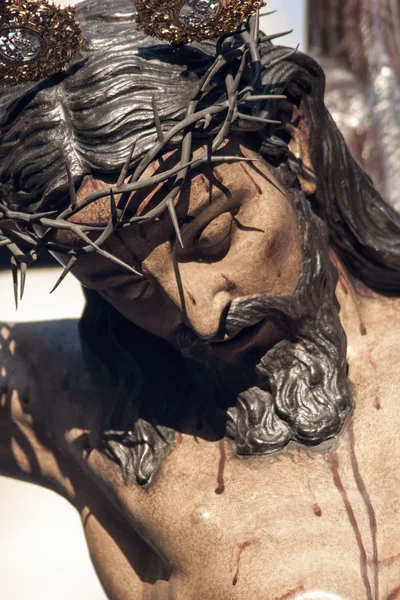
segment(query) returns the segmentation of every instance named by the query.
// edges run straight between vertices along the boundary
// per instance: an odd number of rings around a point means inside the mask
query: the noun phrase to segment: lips
[[[283,339],[283,333],[272,320],[262,320],[255,324],[244,328],[228,339],[212,343],[211,346],[212,351],[221,358],[231,362],[236,359],[241,358],[243,354],[255,350],[259,350],[266,352],[274,345]]]
[[[264,321],[259,321],[258,323],[242,329],[227,339],[215,342],[212,345],[213,349],[226,351],[227,350],[237,352],[241,352],[247,350],[252,343],[254,342],[265,323]]]

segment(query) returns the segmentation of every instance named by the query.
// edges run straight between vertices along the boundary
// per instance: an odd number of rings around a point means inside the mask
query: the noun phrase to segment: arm
[[[47,323],[12,325],[0,322],[0,474],[24,480],[51,488],[67,497],[71,497],[72,489],[65,471],[62,456],[57,456],[57,433],[54,428],[55,414],[61,412],[60,402],[65,368],[61,368],[64,361],[67,365],[72,358],[65,354],[68,348],[70,353],[79,350],[79,341],[75,322],[56,322]]]
[[[0,474],[29,481],[52,489],[67,498],[79,511],[93,564],[107,593],[114,599],[137,598],[149,587],[149,595],[156,588],[157,598],[167,598],[167,581],[159,557],[151,550],[114,506],[101,484],[82,467],[82,441],[87,433],[97,436],[100,428],[102,405],[96,386],[88,375],[82,355],[76,321],[16,325],[0,324]]]
[[[17,350],[14,330],[16,326],[5,323],[0,323],[0,474],[5,475],[30,479],[29,475],[33,475],[33,464],[28,466],[26,460],[28,452],[27,442],[29,437],[29,433],[26,426],[23,426],[23,407],[29,395],[29,383],[28,370],[20,354]]]

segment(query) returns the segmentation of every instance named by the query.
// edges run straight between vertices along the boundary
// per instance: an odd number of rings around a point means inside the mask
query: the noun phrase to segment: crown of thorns
[[[167,131],[163,131],[155,97],[153,95],[153,109],[157,140],[153,146],[142,159],[128,180],[135,143],[131,148],[115,185],[92,193],[83,199],[78,200],[71,172],[66,163],[66,171],[70,201],[67,209],[32,214],[27,212],[10,210],[5,201],[0,201],[0,247],[6,247],[11,254],[11,266],[16,307],[24,291],[27,269],[43,251],[48,250],[68,257],[68,261],[52,291],[56,289],[71,270],[80,256],[95,252],[138,276],[143,275],[102,247],[116,230],[152,221],[168,210],[178,240],[183,246],[178,218],[175,209],[175,203],[189,172],[201,166],[240,161],[257,161],[245,157],[214,155],[229,136],[235,121],[245,120],[249,131],[259,131],[268,126],[280,125],[280,121],[262,118],[251,114],[253,106],[269,101],[278,101],[287,97],[280,95],[255,94],[262,86],[261,79],[262,69],[259,51],[259,13],[256,13],[233,34],[225,34],[217,41],[215,60],[196,86],[182,120]],[[158,205],[144,214],[127,219],[123,217],[133,192],[153,187],[164,182],[171,182],[171,189]],[[106,225],[90,225],[67,220],[94,202],[105,197],[109,197],[111,217]],[[180,158],[176,166],[147,178],[141,178],[147,167],[166,150],[170,141],[181,135]],[[217,78],[224,78],[225,94],[215,104],[202,108],[202,101],[209,92]],[[207,131],[210,141],[208,149],[193,158],[193,133],[198,129]],[[72,232],[80,238],[80,244],[66,246],[53,239],[59,230]],[[293,55],[297,49],[267,63],[266,68],[270,68]],[[289,33],[285,32],[262,38],[267,42]],[[40,237],[33,226],[40,226],[45,232]],[[121,195],[117,205],[116,195]]]

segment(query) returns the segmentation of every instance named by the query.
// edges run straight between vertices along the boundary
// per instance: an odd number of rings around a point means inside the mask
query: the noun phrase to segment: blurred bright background
[[[78,516],[68,503],[51,492],[32,485],[6,479],[0,477],[0,600],[105,600],[104,596],[90,562]],[[83,305],[83,295],[77,282],[70,275],[51,297],[49,293],[59,275],[59,269],[38,269],[29,275],[24,299],[17,313],[14,309],[11,276],[8,272],[0,272],[0,320],[5,321],[36,321],[80,317]],[[293,33],[280,40],[283,45],[305,47],[305,28],[304,24],[305,0],[268,0],[266,11],[278,10],[275,14],[262,18],[262,28],[267,34],[294,29]],[[61,4],[71,4],[71,1],[59,0]]]

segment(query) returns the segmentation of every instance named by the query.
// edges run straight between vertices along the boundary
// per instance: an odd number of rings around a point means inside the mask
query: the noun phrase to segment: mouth
[[[257,323],[242,329],[231,338],[215,342],[211,344],[212,351],[217,354],[222,356],[226,354],[229,355],[239,355],[251,350],[260,349],[267,351],[270,347],[282,339],[282,333],[276,325],[271,320],[262,320]]]
[[[214,348],[220,348],[239,351],[244,350],[247,348],[249,341],[250,343],[263,326],[265,322],[262,320],[255,324],[248,327],[242,329],[232,336],[218,341],[213,342],[211,345]]]

